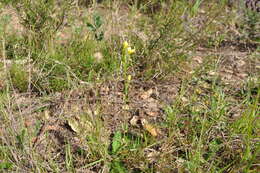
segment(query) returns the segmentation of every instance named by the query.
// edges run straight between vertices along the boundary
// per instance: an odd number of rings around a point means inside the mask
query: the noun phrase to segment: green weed
[[[10,76],[12,84],[13,87],[17,89],[21,92],[26,92],[28,88],[29,84],[28,77],[28,72],[25,71],[24,67],[20,65],[15,64],[13,65],[12,66],[10,70]]]
[[[103,40],[104,36],[104,32],[102,31],[100,31],[100,29],[102,25],[102,23],[103,23],[100,15],[96,14],[94,14],[93,17],[93,24],[92,24],[88,22],[86,22],[86,24],[89,30],[93,32],[94,34],[94,38],[98,41],[99,41]]]

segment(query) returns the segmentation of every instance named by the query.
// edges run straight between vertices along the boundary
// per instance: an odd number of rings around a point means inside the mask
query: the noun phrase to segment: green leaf
[[[86,23],[87,26],[90,31],[96,32],[96,27],[90,23]]]
[[[122,145],[122,133],[118,131],[114,134],[114,136],[112,142],[112,154],[116,154],[121,147]]]
[[[21,132],[21,134],[17,135],[16,138],[18,142],[18,144],[21,145],[19,146],[23,148],[25,138],[26,132],[26,131],[24,128]]]
[[[13,164],[9,162],[0,162],[0,170],[4,169],[8,169],[12,168]]]
[[[111,169],[110,172],[113,173],[126,173],[127,172],[126,168],[125,168],[123,163],[120,161],[114,160],[116,161],[113,161],[111,165]]]
[[[101,27],[102,23],[101,17],[100,16],[96,14],[97,15],[94,15],[93,19],[94,17],[94,24],[97,29]]]
[[[95,34],[95,38],[98,42],[99,41],[103,40],[104,36],[104,32],[99,32],[101,33],[97,33]]]
[[[200,6],[201,6],[202,0],[197,0],[192,8],[192,11],[195,15],[197,13]]]

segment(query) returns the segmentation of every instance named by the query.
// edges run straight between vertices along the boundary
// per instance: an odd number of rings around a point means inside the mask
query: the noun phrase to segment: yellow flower
[[[128,81],[131,81],[132,76],[130,75],[128,75]]]
[[[124,41],[123,44],[123,49],[128,49],[129,47],[129,45],[127,41]]]
[[[131,55],[131,54],[135,53],[135,49],[132,49],[127,41],[124,41],[123,44],[123,50],[126,54]]]
[[[127,53],[130,55],[134,53],[135,53],[135,49],[133,49],[130,47],[127,48]]]

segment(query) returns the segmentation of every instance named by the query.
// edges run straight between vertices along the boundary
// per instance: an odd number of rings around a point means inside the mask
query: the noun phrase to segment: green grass
[[[192,2],[180,1],[105,1],[98,4],[91,1],[87,7],[81,2],[71,0],[63,3],[53,0],[47,2],[42,0],[10,1],[0,2],[0,44],[0,172],[109,172],[113,173],[136,172],[246,172],[259,172],[260,145],[259,140],[259,99],[260,95],[259,78],[259,44],[257,36],[258,18],[259,14],[246,10],[242,14],[234,6],[232,11],[225,1],[196,1]],[[135,53],[128,55],[122,47],[125,40],[135,49]],[[134,115],[138,117],[136,123],[131,122]],[[143,120],[147,120],[148,124],[144,124]],[[153,93],[148,94],[150,88]]]

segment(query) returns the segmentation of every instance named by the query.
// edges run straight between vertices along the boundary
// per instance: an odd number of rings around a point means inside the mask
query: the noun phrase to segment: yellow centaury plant
[[[127,100],[128,96],[128,90],[130,83],[131,79],[131,75],[128,75],[128,69],[129,63],[131,59],[130,55],[134,54],[135,53],[135,49],[132,49],[128,42],[126,41],[124,41],[123,44],[123,48],[122,52],[123,56],[122,59],[123,71],[123,75],[125,83],[124,90],[125,96],[125,100]]]
[[[131,57],[129,56],[135,53],[135,49],[132,49],[127,41],[125,41],[123,42],[123,46],[122,55],[123,55],[122,59],[123,71],[124,79],[127,79],[127,69],[129,65],[129,62],[132,60],[130,59]]]
[[[129,45],[127,41],[124,41],[123,44],[123,51],[129,55],[133,54],[134,52],[135,54],[135,49],[132,49]]]

